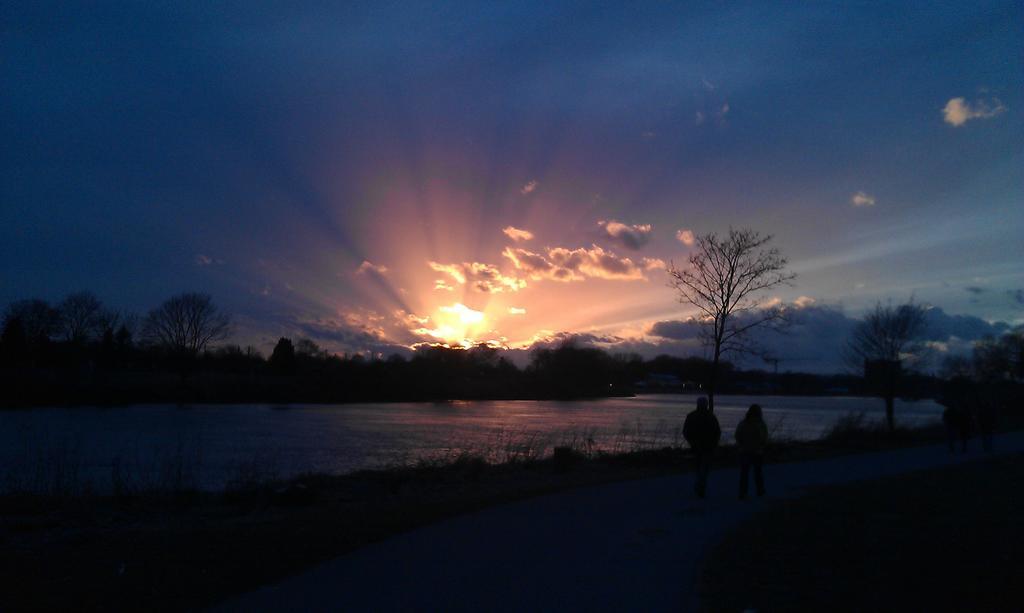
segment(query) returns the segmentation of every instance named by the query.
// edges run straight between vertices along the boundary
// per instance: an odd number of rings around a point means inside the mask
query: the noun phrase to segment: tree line
[[[307,338],[280,338],[269,357],[254,348],[225,342],[231,333],[231,318],[206,294],[186,293],[171,297],[141,317],[111,309],[89,292],[77,292],[54,304],[38,299],[14,301],[4,310],[0,338],[0,383],[5,391],[0,404],[7,406],[149,402],[281,402],[436,401],[455,399],[563,399],[625,395],[640,391],[707,391],[712,384],[721,393],[770,393],[792,395],[848,394],[882,396],[890,410],[896,396],[935,397],[942,395],[941,379],[910,368],[872,372],[872,364],[901,364],[921,348],[922,307],[914,305],[879,306],[867,316],[850,343],[851,374],[830,376],[737,369],[731,362],[666,356],[645,359],[635,354],[614,354],[572,342],[532,350],[524,367],[517,366],[502,349],[481,345],[472,348],[420,347],[408,358],[398,355],[381,358],[332,354]],[[940,370],[942,378],[965,378],[993,385],[1018,385],[1024,381],[1024,334],[1019,331],[977,343],[973,356],[948,357]]]
[[[77,292],[54,304],[38,299],[14,301],[4,310],[0,337],[0,378],[6,391],[2,403],[8,406],[145,402],[325,402],[600,397],[631,394],[648,380],[654,381],[645,391],[703,390],[714,376],[722,391],[767,391],[781,389],[786,393],[825,393],[836,388],[856,392],[856,378],[778,375],[776,387],[756,373],[744,373],[723,360],[716,368],[710,360],[664,356],[646,360],[635,354],[615,354],[567,341],[557,346],[534,349],[525,367],[516,366],[501,349],[480,345],[470,348],[422,347],[406,358],[397,354],[380,359],[329,353],[309,338],[280,338],[269,357],[256,349],[226,342],[231,332],[231,318],[206,294],[186,293],[171,297],[141,317],[109,308],[90,292]]]

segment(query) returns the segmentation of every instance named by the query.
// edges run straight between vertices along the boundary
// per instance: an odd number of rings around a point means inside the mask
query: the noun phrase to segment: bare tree
[[[696,250],[690,255],[686,267],[677,268],[672,262],[668,269],[671,280],[669,285],[678,292],[678,302],[696,307],[699,313],[695,321],[701,325],[701,339],[712,352],[712,362],[708,385],[709,406],[714,410],[714,397],[720,361],[725,354],[735,351],[748,352],[756,348],[749,340],[748,333],[757,327],[781,322],[782,310],[775,308],[766,308],[762,298],[757,297],[758,292],[791,282],[796,276],[786,270],[787,261],[776,248],[767,246],[773,237],[748,229],[731,229],[724,239],[713,233],[696,237]]]
[[[82,343],[102,334],[107,315],[101,302],[96,296],[89,292],[85,291],[68,295],[57,307],[59,317],[61,333],[65,340],[74,343]]]
[[[168,299],[158,307],[150,311],[144,322],[143,335],[146,340],[162,347],[174,356],[191,358],[196,356],[205,350],[210,343],[225,339],[230,333],[230,317],[215,306],[210,295],[198,293],[183,293]]]
[[[846,348],[846,360],[853,367],[862,369],[866,379],[875,392],[885,399],[887,424],[890,430],[894,430],[894,401],[897,394],[903,360],[919,350],[918,340],[926,329],[926,308],[911,302],[897,306],[877,304],[873,311],[869,312],[854,330]]]

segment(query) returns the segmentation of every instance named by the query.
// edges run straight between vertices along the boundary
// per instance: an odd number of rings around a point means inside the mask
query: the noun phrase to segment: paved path
[[[764,467],[769,495],[763,500],[736,501],[737,468],[713,472],[706,501],[693,496],[691,474],[584,488],[510,504],[447,520],[364,548],[276,584],[245,594],[223,605],[225,611],[382,611],[405,610],[442,611],[615,610],[695,610],[697,603],[695,585],[700,562],[708,546],[730,528],[774,498],[797,496],[809,486],[859,481],[985,458],[975,439],[972,453],[952,456],[943,445]],[[996,453],[1024,453],[1024,433],[1014,433],[996,438]]]

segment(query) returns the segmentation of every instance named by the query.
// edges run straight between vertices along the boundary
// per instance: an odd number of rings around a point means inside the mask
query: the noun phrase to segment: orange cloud
[[[583,280],[588,277],[616,280],[645,280],[644,270],[665,266],[663,261],[646,259],[639,265],[629,258],[618,256],[595,245],[589,249],[582,248],[572,249],[560,247],[548,249],[546,255],[538,254],[519,248],[506,248],[502,254],[510,260],[517,269],[526,273],[534,280],[547,279],[566,282]]]
[[[676,239],[683,244],[687,246],[692,246],[695,242],[695,235],[691,230],[687,229],[679,229],[676,233]]]
[[[531,232],[511,226],[507,226],[501,231],[515,242],[532,240],[534,236]]]
[[[503,275],[496,266],[477,262],[465,262],[461,264],[445,264],[429,261],[428,265],[434,270],[445,274],[460,285],[468,284],[478,291],[486,293],[499,293],[507,291],[515,292],[526,286],[526,281],[514,277]],[[443,280],[438,280],[435,284],[435,289],[450,289]]]

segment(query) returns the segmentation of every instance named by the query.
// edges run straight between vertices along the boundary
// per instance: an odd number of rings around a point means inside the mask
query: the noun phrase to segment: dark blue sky
[[[564,332],[584,332],[657,345],[656,322],[686,317],[667,289],[658,262],[687,256],[677,231],[707,232],[747,225],[773,234],[801,277],[777,299],[842,308],[852,317],[877,300],[915,299],[989,321],[1024,322],[1020,291],[1024,286],[1024,95],[1024,10],[1020,2],[907,3],[849,7],[842,3],[512,3],[504,7],[465,3],[186,3],[6,3],[2,10],[3,103],[0,107],[0,302],[35,295],[50,299],[87,287],[114,306],[140,311],[183,289],[207,291],[236,315],[239,339],[264,342],[281,334],[310,334],[342,351],[431,340],[500,339],[517,346]],[[568,283],[538,273],[503,252],[518,248],[551,262],[563,248],[588,261]],[[513,243],[502,228],[526,229],[534,238]]]

